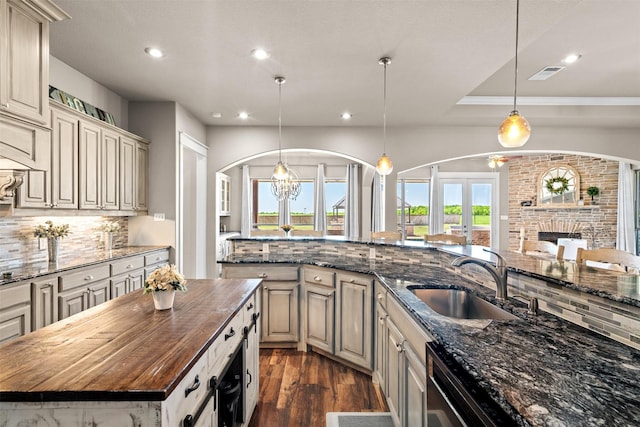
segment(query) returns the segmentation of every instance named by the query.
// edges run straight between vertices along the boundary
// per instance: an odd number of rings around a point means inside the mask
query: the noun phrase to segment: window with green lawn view
[[[398,182],[397,187],[398,200],[397,209],[397,222],[400,229],[402,226],[402,214],[404,205],[404,217],[405,239],[422,239],[422,235],[429,234],[429,204],[430,184],[428,180],[416,180],[402,180]],[[404,185],[404,204],[402,198],[403,194],[402,188]]]

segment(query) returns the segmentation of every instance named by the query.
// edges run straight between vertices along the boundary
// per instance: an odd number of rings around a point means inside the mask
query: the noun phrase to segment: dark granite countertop
[[[640,352],[634,349],[549,314],[529,315],[524,304],[512,298],[504,303],[496,301],[494,291],[469,281],[441,268],[425,266],[395,265],[362,258],[348,257],[340,258],[316,256],[312,259],[275,254],[261,255],[231,255],[222,263],[301,263],[377,275],[387,286],[390,292],[475,382],[475,386],[480,387],[521,426],[640,426]],[[462,320],[445,317],[436,313],[410,291],[409,286],[466,289],[518,316],[520,320]]]
[[[513,251],[498,251],[506,259],[509,270],[522,274],[551,282],[565,287],[638,307],[640,307],[640,275],[628,274],[585,266],[580,266],[571,261],[560,261],[521,254]],[[286,239],[278,237],[254,237],[250,238],[232,237],[233,240],[261,240],[266,242],[278,240],[300,241],[307,240],[325,240],[329,242],[357,243],[380,246],[405,247],[414,249],[437,250],[455,255],[464,255],[488,261],[494,261],[495,257],[484,251],[483,247],[474,245],[444,245],[413,240],[395,241],[386,242],[381,240],[369,241],[362,241],[350,239],[340,236],[322,238],[294,237]]]
[[[4,266],[0,263],[0,273],[11,272],[11,278],[6,279],[0,276],[0,286],[11,283],[32,279],[41,276],[58,273],[77,268],[89,266],[107,261],[116,260],[134,255],[142,255],[146,253],[168,248],[168,246],[129,246],[108,251],[100,250],[89,251],[61,257],[57,263],[50,263],[46,261],[27,263],[16,266]]]

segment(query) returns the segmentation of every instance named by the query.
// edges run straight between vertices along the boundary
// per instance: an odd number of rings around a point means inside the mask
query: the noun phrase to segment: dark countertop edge
[[[258,279],[245,279],[258,282],[252,291],[239,300],[237,307],[225,320],[215,332],[194,355],[191,359],[165,389],[157,390],[116,390],[68,391],[70,390],[44,392],[40,391],[0,391],[0,402],[9,402],[13,403],[24,402],[56,402],[79,401],[156,401],[160,402],[166,400],[195,365],[200,358],[204,356],[210,347],[221,334],[234,316],[240,312],[248,300],[258,289],[262,281]],[[244,345],[242,340],[240,346]]]
[[[36,278],[53,274],[58,274],[67,271],[87,267],[109,261],[115,261],[132,256],[140,255],[165,249],[170,249],[170,246],[129,246],[112,250],[112,255],[107,257],[97,258],[92,260],[76,263],[72,262],[70,263],[58,262],[58,266],[52,270],[47,272],[40,272],[29,274],[15,275],[8,279],[4,279],[0,278],[0,286],[6,285]],[[8,268],[1,271],[7,271],[30,268],[39,269],[35,266],[42,266],[46,265],[53,266],[53,263],[48,263],[42,261],[24,264],[18,267]],[[105,254],[104,250],[96,250],[95,253]],[[69,259],[69,257],[66,257],[62,260]]]

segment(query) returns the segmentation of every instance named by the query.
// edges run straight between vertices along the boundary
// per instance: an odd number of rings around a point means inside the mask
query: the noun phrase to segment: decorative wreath
[[[559,195],[569,190],[569,180],[564,177],[555,177],[546,180],[545,183],[546,188],[550,193],[555,195]]]

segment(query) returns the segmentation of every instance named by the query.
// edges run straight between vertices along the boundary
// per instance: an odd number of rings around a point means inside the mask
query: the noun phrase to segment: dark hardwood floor
[[[260,381],[259,402],[248,427],[288,427],[292,426],[321,427],[325,426],[325,413],[330,412],[382,412],[389,411],[377,386],[372,383],[371,377],[313,352],[301,352],[291,349],[260,349]]]

